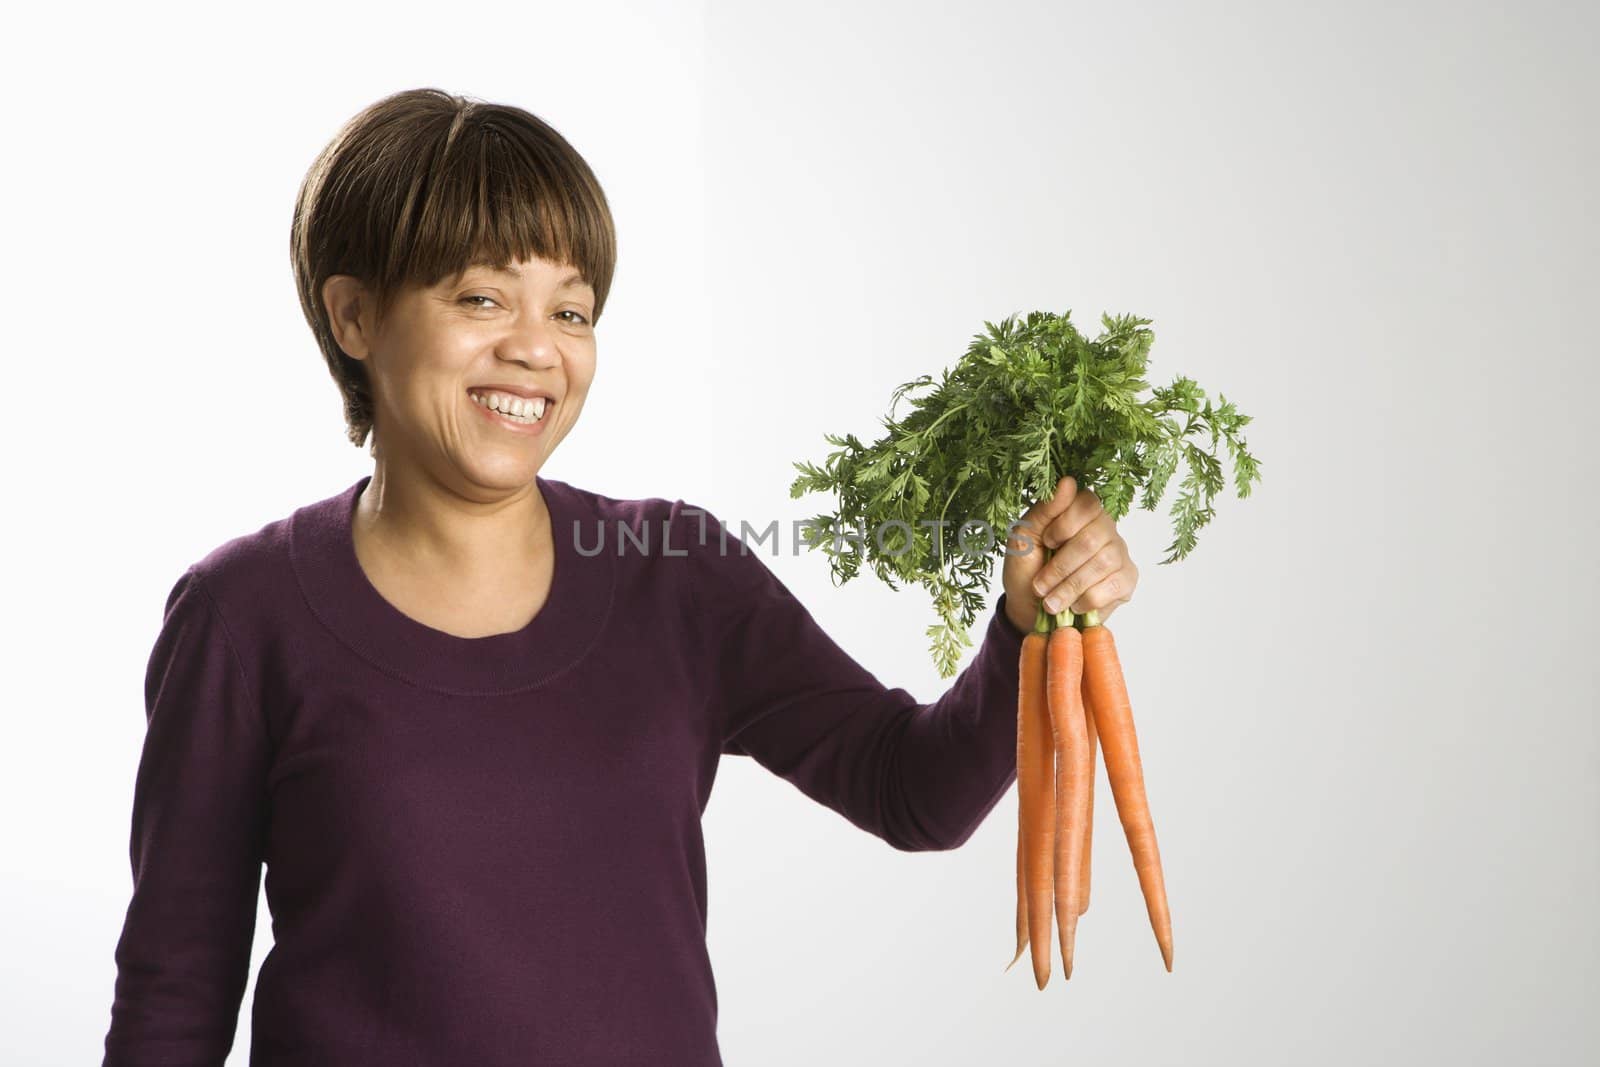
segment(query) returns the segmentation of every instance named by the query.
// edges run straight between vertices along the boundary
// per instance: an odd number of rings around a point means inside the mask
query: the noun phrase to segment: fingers
[[[1018,524],[1032,544],[1054,550],[1039,568],[1033,580],[1033,592],[1043,600],[1046,611],[1054,613],[1067,609],[1078,615],[1096,610],[1103,621],[1117,605],[1130,601],[1138,572],[1115,525],[1092,490],[1080,490],[1071,476],[1061,478],[1051,499],[1036,503]]]
[[[1024,520],[1043,535],[1056,520],[1069,509],[1078,496],[1076,480],[1069,476],[1064,476],[1057,484],[1056,490],[1052,497],[1035,503],[1024,516]]]
[[[1100,500],[1092,491],[1086,490],[1075,494],[1066,507],[1042,529],[1041,536],[1046,546],[1052,549],[1067,542],[1105,513]]]
[[[1130,569],[1124,568],[1116,571],[1092,585],[1068,605],[1067,609],[1079,615],[1094,611],[1099,612],[1099,621],[1104,622],[1116,607],[1131,600],[1133,583],[1129,579]]]
[[[1078,529],[1056,549],[1048,562],[1041,567],[1035,578],[1035,591],[1044,595],[1091,560],[1095,555],[1110,546],[1120,546],[1120,538],[1114,522],[1101,510],[1095,518]],[[1080,593],[1088,588],[1087,580],[1076,592]],[[1048,545],[1051,536],[1048,530],[1043,536]],[[1124,560],[1120,558],[1115,561],[1119,566]]]
[[[1075,555],[1082,551],[1077,540],[1060,550],[1034,582],[1036,593],[1042,586],[1046,610],[1053,613],[1064,609],[1079,613],[1106,605],[1127,596],[1131,591],[1129,568],[1131,564],[1119,539],[1105,541],[1077,566],[1070,568],[1064,577],[1056,577],[1058,560],[1069,551]]]

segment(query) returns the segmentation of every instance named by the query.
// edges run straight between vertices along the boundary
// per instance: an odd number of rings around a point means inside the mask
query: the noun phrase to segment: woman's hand
[[[1036,503],[1024,514],[1008,544],[1002,573],[1009,619],[1022,631],[1032,631],[1039,597],[1044,596],[1046,612],[1069,610],[1078,615],[1095,609],[1104,623],[1117,606],[1130,600],[1138,580],[1138,571],[1119,532],[1092,490],[1079,490],[1073,477],[1062,477],[1052,498]]]

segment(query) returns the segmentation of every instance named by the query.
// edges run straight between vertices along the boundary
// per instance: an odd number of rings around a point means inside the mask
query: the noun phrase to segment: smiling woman
[[[374,385],[361,356],[345,349],[324,287],[330,278],[348,275],[370,293],[372,322],[381,327],[396,300],[421,288],[446,308],[493,312],[492,303],[471,305],[474,295],[493,302],[492,284],[481,295],[455,292],[468,275],[498,284],[524,282],[518,265],[533,258],[546,261],[537,281],[548,281],[557,264],[571,264],[548,293],[572,297],[585,328],[597,325],[609,292],[616,261],[616,235],[607,200],[589,165],[561,134],[534,115],[513,106],[471,101],[430,88],[396,94],[371,106],[346,124],[311,165],[294,206],[290,251],[300,303],[342,397],[349,438],[358,445],[365,443],[375,424]]]
[[[105,1065],[222,1063],[231,1047],[249,967],[262,865],[274,941],[256,976],[250,1064],[663,1065],[717,1067],[717,995],[706,944],[707,884],[700,820],[722,755],[749,756],[862,829],[905,851],[955,848],[969,837],[1015,779],[1017,667],[1022,636],[999,597],[981,650],[946,695],[927,706],[881,682],[833,642],[762,560],[679,497],[619,499],[545,476],[544,464],[578,419],[595,373],[597,324],[611,280],[616,246],[606,201],[588,166],[556,131],[526,112],[421,88],[382,100],[351,120],[309,169],[295,209],[291,246],[301,304],[342,398],[349,441],[372,446],[373,472],[209,552],[173,583],[145,677],[147,727],[134,786],[131,845],[134,887],[122,930]],[[597,530],[615,526],[618,551],[582,552]]]

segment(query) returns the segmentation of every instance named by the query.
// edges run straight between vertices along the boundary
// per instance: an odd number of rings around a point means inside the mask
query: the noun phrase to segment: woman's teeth
[[[474,403],[498,412],[514,421],[532,423],[540,421],[545,413],[547,402],[545,397],[538,397],[531,400],[491,391],[477,392],[469,391],[469,395]]]

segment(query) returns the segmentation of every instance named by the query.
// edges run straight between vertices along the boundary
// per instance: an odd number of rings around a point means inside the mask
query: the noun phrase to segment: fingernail
[[[1044,582],[1036,582],[1033,586],[1036,595],[1043,596],[1048,592],[1048,588]]]
[[[1044,604],[1047,611],[1052,614],[1058,613],[1061,609],[1060,600],[1053,596],[1045,600]]]

